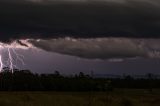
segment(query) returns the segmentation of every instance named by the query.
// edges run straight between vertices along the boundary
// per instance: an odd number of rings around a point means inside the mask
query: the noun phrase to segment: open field
[[[119,90],[121,89],[110,92],[0,92],[0,106],[160,106],[160,90],[153,90],[152,94],[147,91],[148,90],[124,89]]]

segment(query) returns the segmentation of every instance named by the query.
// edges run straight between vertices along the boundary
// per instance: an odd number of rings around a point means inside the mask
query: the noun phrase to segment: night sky
[[[81,71],[87,73],[93,71],[98,74],[121,74],[125,73],[130,74],[142,74],[151,73],[160,74],[160,1],[158,0],[0,0],[0,42],[2,59],[6,61],[8,57],[6,53],[7,47],[1,45],[11,45],[11,42],[17,41],[19,45],[26,47],[27,49],[16,48],[13,44],[11,47],[19,54],[23,55],[24,64],[20,61],[17,62],[15,52],[11,51],[15,65],[21,69],[29,69],[37,73],[52,73],[57,70],[64,74],[73,74],[78,73]],[[27,40],[27,42],[20,41],[22,40]],[[32,45],[31,49],[28,45]]]

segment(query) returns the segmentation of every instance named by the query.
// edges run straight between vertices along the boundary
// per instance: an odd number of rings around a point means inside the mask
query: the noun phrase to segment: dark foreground
[[[153,90],[153,92],[150,92],[146,90],[128,89],[117,89],[112,92],[0,92],[0,106],[160,106],[160,89],[158,90]]]

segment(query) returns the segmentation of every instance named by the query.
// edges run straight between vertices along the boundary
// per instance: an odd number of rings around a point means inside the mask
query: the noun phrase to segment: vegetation
[[[4,68],[0,75],[0,106],[152,106],[160,106],[160,79],[153,78],[152,74],[147,74],[148,78],[143,78],[135,79],[130,76],[124,76],[124,78],[94,78],[81,72],[77,75],[68,77],[69,76],[63,76],[57,71],[53,74],[34,74],[27,70],[16,70],[18,69],[11,70],[8,68]]]
[[[160,79],[153,78],[152,75],[153,74],[148,74],[148,78],[146,79],[143,78],[135,79],[130,76],[126,76],[123,78],[94,78],[81,72],[80,71],[79,75],[71,76],[69,77],[63,76],[57,71],[56,70],[54,74],[34,74],[32,73],[28,70],[20,70],[14,69],[13,72],[8,68],[4,68],[2,72],[0,74],[0,90],[3,91],[112,91],[116,88],[144,89],[146,89],[151,92],[152,92],[152,89],[157,88],[155,89],[160,88]]]

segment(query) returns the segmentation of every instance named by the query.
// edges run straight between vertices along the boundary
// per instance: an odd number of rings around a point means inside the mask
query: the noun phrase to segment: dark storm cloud
[[[7,41],[11,39],[24,38],[50,38],[62,36],[85,37],[106,37],[110,36],[114,37],[118,36],[119,37],[160,37],[160,13],[159,15],[160,7],[160,2],[157,0],[100,0],[99,2],[95,0],[36,0],[0,0],[0,41]],[[80,1],[78,2],[70,2],[72,1]]]
[[[29,40],[30,43],[37,47],[50,52],[54,52],[73,56],[77,56],[82,58],[93,59],[107,59],[117,61],[130,58],[160,58],[160,39],[147,39],[119,38],[102,38],[86,39],[78,38],[80,39],[70,38],[58,38],[60,39],[41,40]]]

